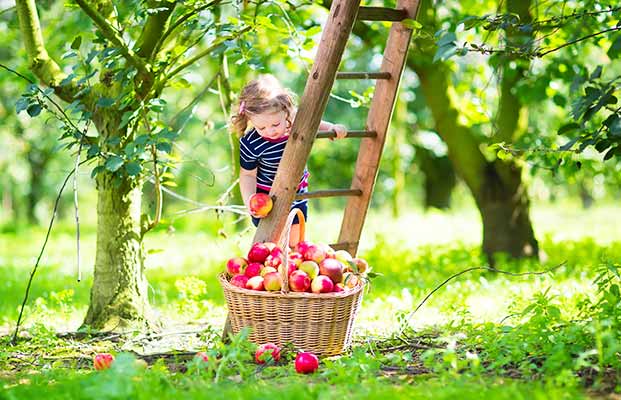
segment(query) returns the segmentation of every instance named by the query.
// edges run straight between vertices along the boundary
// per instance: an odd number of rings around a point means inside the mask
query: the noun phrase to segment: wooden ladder
[[[286,147],[270,193],[274,200],[273,210],[259,225],[253,241],[276,241],[283,229],[293,199],[339,196],[348,196],[338,242],[331,247],[348,250],[354,256],[357,251],[360,237],[372,194],[387,133],[397,96],[399,84],[406,60],[412,31],[406,24],[399,22],[408,19],[416,19],[419,0],[398,0],[396,8],[372,7],[360,6],[360,0],[333,0],[326,26],[323,31],[315,61],[305,87]],[[364,131],[349,131],[347,138],[361,138],[353,181],[349,189],[322,190],[296,195],[296,190],[311,150],[314,140],[335,137],[334,132],[317,132],[335,79],[370,79],[377,80]],[[356,20],[393,22],[389,33],[380,72],[337,72],[346,45]]]

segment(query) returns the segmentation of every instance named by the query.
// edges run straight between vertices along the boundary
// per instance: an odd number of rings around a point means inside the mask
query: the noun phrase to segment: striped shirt
[[[257,169],[257,188],[269,192],[273,183],[278,167],[283,155],[288,136],[273,140],[262,137],[254,128],[240,138],[240,165],[243,169],[250,170]],[[309,172],[305,166],[304,171],[297,189],[297,193],[303,193],[308,191],[308,182]],[[294,201],[294,206],[308,201],[307,200]]]

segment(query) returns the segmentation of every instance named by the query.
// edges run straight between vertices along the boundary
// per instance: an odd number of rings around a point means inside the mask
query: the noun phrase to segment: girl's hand
[[[347,129],[344,125],[338,124],[334,124],[332,125],[332,129],[336,134],[336,139],[342,139],[346,137],[347,135]]]

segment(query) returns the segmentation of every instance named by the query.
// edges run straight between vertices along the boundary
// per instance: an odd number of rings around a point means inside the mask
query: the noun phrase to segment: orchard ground
[[[323,398],[349,394],[361,398],[392,396],[411,398],[571,398],[619,395],[621,366],[619,335],[609,331],[618,327],[621,303],[605,308],[617,299],[619,278],[615,276],[621,255],[621,226],[614,217],[621,209],[613,205],[598,205],[586,211],[573,204],[536,205],[531,216],[545,258],[541,261],[501,261],[497,268],[515,273],[544,270],[563,264],[551,274],[516,276],[477,270],[457,277],[440,289],[409,319],[408,315],[426,295],[448,277],[463,270],[485,265],[480,252],[481,228],[478,211],[447,212],[408,210],[397,221],[387,212],[370,211],[358,251],[382,276],[374,279],[357,318],[354,349],[342,357],[322,360],[318,374],[298,377],[288,354],[278,366],[256,367],[252,347],[240,337],[227,347],[217,341],[227,311],[216,274],[224,269],[227,258],[247,253],[254,228],[239,233],[216,221],[202,227],[186,219],[146,236],[149,299],[159,315],[164,328],[158,335],[92,336],[56,335],[60,332],[76,332],[86,311],[92,277],[95,237],[93,224],[83,223],[81,245],[83,282],[76,282],[75,233],[69,221],[55,227],[34,281],[24,324],[25,339],[12,348],[4,336],[0,350],[0,398],[35,398],[39,396],[66,398],[86,398],[95,393],[104,393],[103,398],[140,398],[181,395],[198,399],[207,389],[214,398]],[[0,233],[0,264],[4,278],[0,286],[0,323],[3,335],[11,334],[27,281],[46,234],[42,228]],[[310,240],[336,241],[341,213],[312,213],[307,232]],[[217,371],[196,365],[191,355],[210,348],[230,363]],[[118,367],[102,373],[92,370],[92,354],[106,350],[122,356]],[[145,371],[131,363],[131,357],[144,358],[151,366]],[[611,270],[609,282],[603,282],[600,274]]]

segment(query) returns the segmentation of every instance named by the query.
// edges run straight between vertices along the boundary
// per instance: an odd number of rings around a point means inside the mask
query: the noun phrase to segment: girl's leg
[[[299,242],[300,236],[300,225],[298,224],[293,224],[291,227],[289,241],[289,247],[294,248],[297,244]]]

